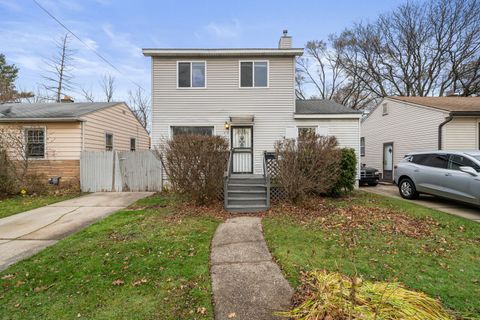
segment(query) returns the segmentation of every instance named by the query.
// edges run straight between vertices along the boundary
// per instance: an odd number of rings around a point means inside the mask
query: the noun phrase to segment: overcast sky
[[[75,84],[92,91],[97,100],[102,100],[99,87],[99,80],[105,73],[116,77],[117,89],[114,97],[116,101],[126,100],[129,90],[134,88],[136,82],[150,94],[150,60],[141,54],[141,48],[183,48],[276,47],[283,29],[288,29],[295,47],[302,47],[309,39],[327,39],[329,34],[338,33],[356,21],[371,21],[378,15],[395,7],[402,2],[397,0],[299,1],[270,1],[252,0],[232,1],[228,0],[208,1],[179,0],[175,1],[65,0],[36,0],[85,42],[119,69],[120,73],[98,58],[95,53],[77,40],[72,40],[72,47],[76,50],[73,75]],[[55,53],[55,43],[66,31],[31,0],[0,0],[0,53],[6,54],[7,62],[16,64],[20,69],[17,87],[33,91],[43,81],[42,76],[45,72],[45,60]],[[70,92],[79,101],[83,99],[78,92]]]

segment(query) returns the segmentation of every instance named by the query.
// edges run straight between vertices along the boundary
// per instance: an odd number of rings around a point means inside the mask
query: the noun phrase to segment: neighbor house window
[[[173,137],[177,135],[183,134],[198,135],[205,135],[212,136],[214,132],[214,127],[212,126],[172,126],[171,128]]]
[[[299,139],[303,139],[309,136],[315,135],[316,133],[316,127],[298,127],[298,137]]]
[[[240,64],[240,87],[268,87],[268,61],[241,61]]]
[[[388,107],[387,103],[383,103],[382,106],[382,115],[387,115],[388,113]]]
[[[45,158],[45,128],[29,128],[25,130],[26,146],[26,154],[27,158],[38,158],[40,159]]]
[[[361,156],[365,156],[365,139],[366,138],[362,137],[360,139],[360,152]]]
[[[131,138],[130,141],[130,151],[136,151],[136,138]]]
[[[113,134],[109,133],[106,133],[105,137],[105,141],[106,151],[112,151],[113,149]]]
[[[206,64],[203,60],[203,62],[178,62],[178,88],[190,88],[192,87],[197,88],[202,88],[206,87]]]

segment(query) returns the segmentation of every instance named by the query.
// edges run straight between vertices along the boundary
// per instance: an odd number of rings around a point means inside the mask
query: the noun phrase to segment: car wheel
[[[399,186],[399,192],[402,197],[403,198],[413,200],[413,199],[417,199],[419,195],[413,182],[410,178],[404,178],[400,181]]]
[[[368,183],[369,186],[377,186],[378,184],[378,182],[374,182],[372,183]]]

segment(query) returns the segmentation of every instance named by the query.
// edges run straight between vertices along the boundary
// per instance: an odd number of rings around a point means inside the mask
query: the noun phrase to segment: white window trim
[[[41,158],[28,158],[28,161],[46,160],[48,159],[47,146],[47,127],[45,126],[24,126],[22,127],[23,131],[22,133],[24,136],[23,138],[25,142],[25,148],[24,152],[26,156],[27,148],[27,136],[25,135],[25,131],[28,129],[43,129],[44,131],[44,156]]]
[[[270,82],[269,80],[270,76],[270,67],[269,60],[239,60],[238,67],[239,76],[238,81],[238,85],[240,89],[265,89],[269,88]],[[267,86],[255,86],[255,62],[266,62],[267,64]],[[244,62],[252,62],[252,86],[250,87],[245,87],[241,86],[241,63]]]
[[[213,133],[214,137],[216,134],[217,136],[216,127],[214,124],[207,124],[203,123],[201,124],[189,123],[187,124],[182,123],[178,124],[169,124],[168,127],[168,135],[169,139],[172,139],[173,137],[172,127],[213,127]]]
[[[207,61],[205,60],[178,60],[176,64],[176,88],[182,90],[189,90],[193,89],[195,90],[202,89],[206,89],[207,87]],[[204,86],[202,87],[194,87],[192,86],[193,82],[193,74],[192,69],[193,63],[204,63],[205,69],[205,73]],[[179,84],[179,64],[181,63],[190,63],[190,87],[180,87]]]
[[[111,134],[112,136],[112,150],[110,151],[114,151],[115,149],[115,136],[112,132],[106,131],[105,130],[104,137],[104,151],[109,151],[105,148],[107,148],[106,140],[106,136],[107,134]]]

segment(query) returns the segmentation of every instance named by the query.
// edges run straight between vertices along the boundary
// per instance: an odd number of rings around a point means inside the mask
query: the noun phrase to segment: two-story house
[[[297,101],[295,93],[295,71],[296,57],[303,55],[303,48],[292,48],[292,39],[285,30],[277,48],[205,49],[143,49],[143,54],[152,58],[152,146],[159,145],[161,141],[183,133],[193,133],[225,136],[230,142],[232,151],[231,166],[231,174],[235,177],[240,174],[242,179],[251,179],[252,184],[257,184],[264,173],[264,151],[274,151],[274,142],[285,137],[294,138],[304,131],[315,131],[320,134],[336,136],[341,146],[354,148],[359,154],[360,144],[360,113],[331,101],[319,100]],[[252,205],[251,209],[263,207],[269,202],[267,198],[261,207],[261,201],[245,202],[238,200],[226,202],[227,207],[233,210]]]

